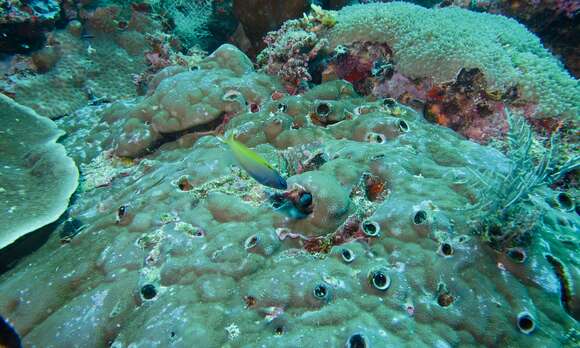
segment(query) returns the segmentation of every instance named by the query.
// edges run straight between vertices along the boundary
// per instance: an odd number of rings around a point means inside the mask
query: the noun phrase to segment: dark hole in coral
[[[344,248],[341,253],[344,260],[344,261],[348,262],[352,261],[353,257],[353,254],[350,249]]]
[[[157,295],[157,291],[154,285],[152,284],[145,284],[141,289],[141,295],[142,295],[144,299],[148,300],[152,299]]]
[[[369,220],[362,222],[362,229],[364,233],[368,236],[375,236],[377,235],[379,231],[379,227],[378,224],[372,221],[367,221]]]
[[[528,313],[524,313],[519,315],[517,320],[517,324],[520,330],[524,332],[531,332],[534,328],[535,324],[533,318]]]
[[[385,137],[380,134],[376,134],[375,138],[375,142],[379,144],[381,144],[385,142]]]
[[[574,201],[572,197],[568,194],[564,192],[560,192],[557,196],[557,200],[562,210],[569,211],[570,211],[574,209]]]
[[[249,237],[248,237],[245,242],[244,245],[245,249],[249,249],[253,248],[258,244],[259,240],[258,236],[257,235],[253,235]]]
[[[374,283],[379,287],[384,287],[382,286],[386,285],[387,279],[386,274],[385,276],[382,272],[378,272],[374,274],[373,279]]]
[[[383,105],[387,107],[393,107],[397,104],[395,99],[391,98],[385,98],[383,101]]]
[[[526,259],[526,254],[524,250],[520,248],[512,248],[507,251],[507,255],[513,260],[519,263],[521,263],[525,261]]]
[[[260,107],[259,104],[255,103],[250,103],[249,109],[251,111],[249,112],[256,113],[260,111]]]
[[[413,220],[415,224],[422,224],[426,222],[427,220],[427,213],[425,212],[426,211],[420,210],[415,213]]]
[[[277,110],[280,112],[286,112],[287,110],[287,104],[283,103],[279,103],[277,106]]]
[[[322,116],[322,117],[326,116],[330,113],[331,109],[330,105],[328,103],[324,102],[320,102],[317,106],[316,108],[316,112],[318,116]]]
[[[371,273],[371,282],[373,286],[373,287],[379,290],[386,290],[390,285],[390,280],[388,276],[384,271],[380,270],[376,270]]]
[[[572,284],[564,265],[559,259],[554,256],[550,254],[545,254],[544,257],[551,265],[553,270],[557,277],[560,284],[560,300],[562,305],[567,313],[575,319],[580,321],[580,317],[574,309],[573,305],[574,297],[573,291]]]
[[[173,338],[176,336],[176,333],[173,331],[170,332],[170,337]]]
[[[117,215],[119,218],[123,218],[126,214],[128,209],[128,207],[127,205],[123,205],[118,208]]]
[[[438,305],[442,307],[446,307],[452,304],[454,300],[453,296],[446,292],[445,292],[438,295],[437,300]]]
[[[448,243],[442,243],[440,247],[441,253],[446,256],[450,256],[453,255],[454,251],[453,247]]]
[[[387,281],[387,277],[382,272],[378,272],[374,274],[373,278],[374,284],[375,284],[379,287],[383,287],[386,283]]]
[[[346,348],[365,348],[367,347],[367,343],[365,337],[361,334],[358,333],[351,335],[348,340],[346,346]]]
[[[328,290],[326,286],[322,284],[320,284],[315,287],[313,292],[314,296],[318,299],[324,299],[326,298],[328,294]]]
[[[407,132],[409,131],[409,127],[406,121],[402,120],[399,120],[399,129],[403,132]]]
[[[284,328],[281,326],[279,326],[275,328],[275,334],[279,336],[282,336],[280,335],[284,334]]]

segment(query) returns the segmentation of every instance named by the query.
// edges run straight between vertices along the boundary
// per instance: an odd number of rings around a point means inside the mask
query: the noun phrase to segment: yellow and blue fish
[[[286,181],[264,158],[241,143],[234,139],[233,132],[225,141],[229,146],[240,167],[241,167],[253,178],[262,185],[277,189],[286,190],[288,186]]]

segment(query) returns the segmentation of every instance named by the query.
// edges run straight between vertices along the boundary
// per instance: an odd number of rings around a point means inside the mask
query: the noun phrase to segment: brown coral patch
[[[511,88],[504,92],[489,89],[483,73],[480,69],[475,68],[471,69],[461,69],[454,80],[434,86],[426,92],[425,117],[430,121],[452,129],[475,141],[486,142],[492,137],[502,134],[506,130],[505,121],[500,111],[505,102],[510,103],[518,98],[517,88]]]
[[[328,64],[322,72],[322,81],[327,81],[330,79],[342,79],[352,83],[356,91],[362,94],[367,95],[371,94],[373,87],[387,77],[388,69],[381,69],[381,66],[393,66],[389,63],[392,59],[392,52],[389,46],[383,43],[369,42],[355,42],[347,46],[342,46],[336,49]]]
[[[449,293],[448,292],[444,292],[440,294],[439,294],[437,298],[437,302],[439,306],[443,307],[447,307],[451,305],[454,301],[455,300],[453,296]]]

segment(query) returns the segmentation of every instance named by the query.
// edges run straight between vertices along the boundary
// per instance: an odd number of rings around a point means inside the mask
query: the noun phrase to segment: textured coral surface
[[[403,2],[392,2],[350,6],[329,14],[335,18],[336,23],[331,26],[314,25],[306,20],[288,22],[278,33],[270,34],[269,48],[264,51],[266,58],[262,59],[267,71],[287,78],[293,72],[301,78],[310,79],[302,70],[309,68],[310,72],[321,58],[319,52],[330,51],[330,56],[337,55],[346,48],[352,50],[352,45],[363,43],[386,44],[392,51],[393,69],[408,79],[438,84],[454,80],[461,69],[477,69],[483,72],[489,91],[503,95],[513,88],[517,89],[517,106],[525,106],[527,115],[539,118],[562,117],[577,119],[579,114],[579,84],[543,46],[538,38],[516,21],[502,16],[473,12],[455,7],[429,9]],[[511,106],[512,101],[507,98],[506,103]],[[280,55],[286,60],[278,59]],[[316,47],[322,44],[322,49]]]
[[[137,95],[132,75],[141,73],[146,66],[143,55],[148,46],[145,37],[146,31],[155,31],[155,27],[143,14],[135,13],[129,22],[125,21],[126,28],[120,29],[115,19],[118,14],[117,8],[101,8],[88,16],[83,24],[76,20],[70,22],[65,30],[56,30],[48,35],[47,44],[44,48],[34,53],[31,58],[20,56],[13,57],[7,72],[2,69],[2,73],[8,73],[0,81],[0,91],[14,98],[17,102],[32,108],[43,116],[57,118],[74,111],[90,102],[97,102],[131,97]]]
[[[116,347],[343,347],[350,336],[359,333],[373,347],[531,346],[548,347],[577,344],[578,319],[578,214],[546,204],[556,193],[546,188],[533,199],[542,207],[543,219],[535,231],[524,264],[490,247],[470,231],[471,205],[476,202],[478,188],[471,184],[475,172],[506,173],[510,163],[500,152],[465,140],[451,130],[425,121],[421,115],[397,103],[359,97],[349,83],[342,81],[327,82],[300,96],[288,96],[276,90],[278,83],[270,77],[253,71],[230,45],[217,50],[231,53],[226,60],[216,53],[200,63],[200,70],[166,74],[147,98],[104,108],[89,108],[62,118],[61,125],[71,133],[64,143],[76,160],[85,164],[82,181],[94,183],[83,188],[68,213],[85,227],[64,245],[54,232],[47,244],[0,278],[0,312],[14,323],[29,347],[109,346]],[[288,178],[289,190],[281,195],[261,186],[236,167],[228,148],[217,136],[225,130],[254,149]],[[132,151],[132,160],[122,159],[123,133],[131,122],[147,127],[158,127],[159,139],[144,156]],[[229,119],[208,134],[194,126],[209,121],[210,112],[200,112],[200,106]],[[529,335],[518,330],[517,320],[526,314],[536,325]],[[303,215],[291,215],[276,204],[276,197],[289,200]],[[568,280],[569,297],[564,308],[560,296],[562,279]],[[205,80],[216,81],[215,89],[206,89]],[[149,116],[134,117],[140,109]],[[558,261],[566,273],[556,272]]]
[[[31,109],[23,106],[0,94],[0,147],[2,155],[0,161],[0,219],[2,223],[0,227],[0,249],[10,244],[20,237],[56,220],[68,207],[70,196],[76,191],[79,174],[73,160],[67,156],[65,148],[55,141],[65,133],[50,120],[38,115]]]

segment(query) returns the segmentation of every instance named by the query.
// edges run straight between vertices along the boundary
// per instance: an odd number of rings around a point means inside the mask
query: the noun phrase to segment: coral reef
[[[78,171],[72,159],[66,155],[65,148],[55,141],[64,134],[53,122],[37,114],[32,110],[16,103],[12,99],[0,94],[0,121],[2,125],[0,144],[2,151],[0,174],[0,218],[2,222],[0,229],[0,250],[24,235],[56,220],[68,207],[69,199],[76,189],[78,182]]]
[[[573,346],[578,302],[577,232],[579,221],[572,193],[561,195],[542,185],[525,204],[536,204],[542,219],[530,238],[544,241],[518,246],[522,250],[498,251],[470,233],[475,213],[465,208],[477,203],[480,188],[472,185],[479,173],[509,174],[511,160],[495,149],[467,141],[449,129],[426,121],[420,114],[394,100],[360,96],[349,82],[336,80],[322,83],[302,95],[287,95],[275,78],[254,71],[248,58],[228,44],[201,61],[197,71],[161,70],[147,97],[90,108],[63,117],[58,123],[72,132],[64,143],[73,157],[92,164],[82,175],[94,176],[97,168],[105,168],[105,183],[80,192],[70,209],[69,229],[85,226],[64,243],[54,234],[40,250],[0,277],[0,310],[22,335],[25,346],[73,346],[81,342],[86,346],[139,347],[190,346],[219,347],[292,346],[367,347],[390,346]],[[236,167],[227,145],[217,137],[225,131],[236,133],[236,140],[254,149],[288,179],[288,191],[272,190],[259,184]],[[488,176],[489,185],[499,185],[497,176]],[[131,162],[117,156],[130,156]]]
[[[352,5],[328,14],[335,17],[335,25],[325,27],[315,16],[285,23],[279,31],[268,34],[266,41],[269,45],[261,54],[258,61],[268,73],[280,76],[290,85],[289,92],[304,87],[304,81],[318,82],[336,78],[344,78],[354,83],[358,92],[383,97],[393,97],[408,103],[416,101],[425,104],[434,121],[451,127],[474,140],[486,141],[506,129],[503,107],[507,105],[524,113],[528,118],[550,118],[576,120],[579,112],[579,86],[577,81],[568,74],[536,37],[515,21],[501,16],[472,12],[454,7],[429,9],[406,3]]]
[[[74,111],[90,102],[97,103],[107,100],[136,96],[136,91],[132,76],[141,73],[146,67],[143,56],[148,47],[144,39],[145,33],[149,30],[155,31],[156,26],[148,21],[145,14],[134,11],[130,20],[125,23],[126,27],[118,27],[122,21],[117,7],[106,7],[83,13],[83,24],[76,20],[68,23],[67,29],[53,31],[48,36],[46,45],[30,57],[18,55],[11,58],[9,73],[0,80],[0,91],[14,98],[17,102],[32,108],[39,113],[50,118],[57,118]]]

